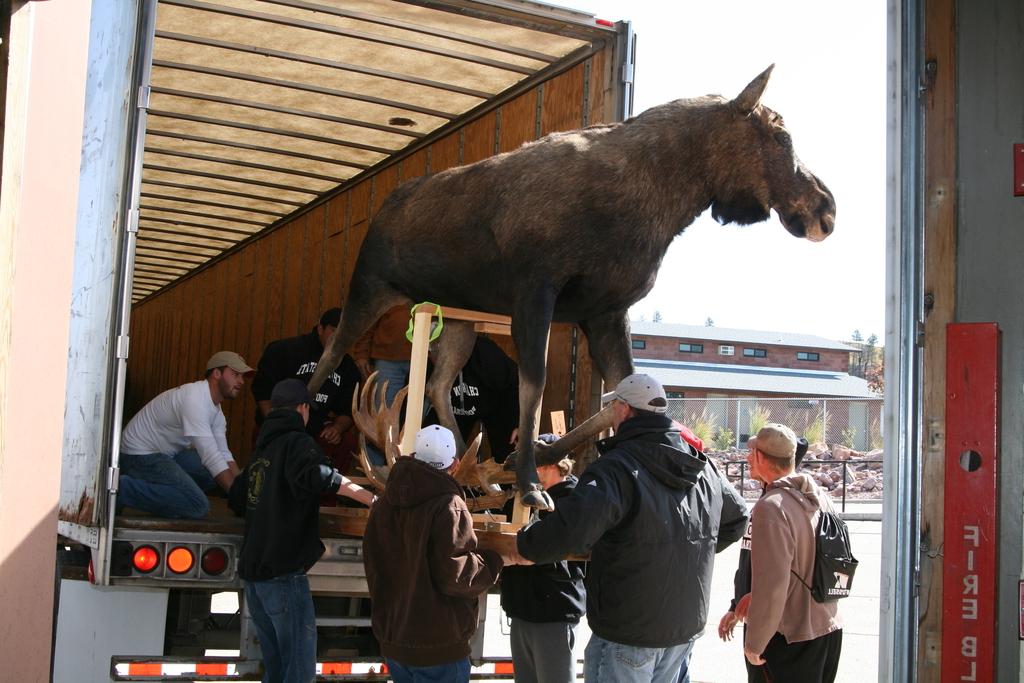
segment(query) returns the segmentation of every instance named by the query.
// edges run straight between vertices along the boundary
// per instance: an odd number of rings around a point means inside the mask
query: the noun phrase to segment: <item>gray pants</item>
[[[514,678],[517,683],[574,683],[576,679],[576,624],[560,622],[548,623],[534,623],[511,617],[511,651],[514,668]]]

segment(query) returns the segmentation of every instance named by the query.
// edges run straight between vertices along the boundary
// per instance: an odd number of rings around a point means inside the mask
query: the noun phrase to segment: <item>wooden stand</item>
[[[416,310],[413,322],[413,335],[410,368],[409,390],[407,397],[406,419],[402,429],[403,436],[400,448],[402,455],[409,455],[413,452],[416,435],[422,427],[422,423],[430,329],[435,312],[424,307]],[[511,336],[511,318],[507,316],[441,306],[441,314],[444,319],[470,321],[474,323],[474,331],[479,332]],[[517,528],[529,522],[530,509],[522,505],[520,496],[516,495],[512,517],[512,522]],[[539,426],[541,412],[538,406],[535,422]],[[549,329],[545,352],[546,357],[550,336]]]

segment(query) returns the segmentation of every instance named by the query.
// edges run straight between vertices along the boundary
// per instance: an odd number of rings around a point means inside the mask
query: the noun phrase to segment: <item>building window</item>
[[[731,345],[720,345],[718,351],[719,355],[726,356],[730,356],[734,355],[734,347]]]
[[[766,350],[759,348],[743,348],[743,354],[745,357],[766,358]]]
[[[696,353],[698,354],[703,353],[703,344],[691,343],[679,343],[678,348],[679,352],[690,353]]]
[[[666,395],[668,399],[680,399],[685,398],[684,392],[676,391],[666,391]]]
[[[641,350],[646,348],[646,341],[641,339],[633,339],[631,343],[632,349],[641,349]]]
[[[819,353],[815,352],[797,352],[797,360],[810,361],[819,361],[820,359]]]

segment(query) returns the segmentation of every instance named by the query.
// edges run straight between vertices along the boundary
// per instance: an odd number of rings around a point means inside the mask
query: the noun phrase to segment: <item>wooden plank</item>
[[[583,99],[584,65],[580,64],[544,84],[544,95],[541,120],[541,134],[546,135],[552,132],[577,129],[583,126]]]
[[[481,117],[464,127],[465,133],[463,147],[463,164],[468,164],[488,158],[494,154],[494,143],[496,124],[496,114],[492,112]]]
[[[267,238],[252,243],[252,275],[248,279],[252,304],[250,316],[249,341],[251,348],[262,351],[271,340],[268,336],[266,330],[266,320],[268,315],[269,305],[268,298],[264,296],[265,276],[269,268],[275,267],[271,260],[273,256],[271,247]]]
[[[459,158],[459,145],[460,135],[457,131],[437,141],[430,146],[430,172],[434,173],[460,165]]]
[[[506,152],[516,149],[523,144],[536,139],[536,89],[532,89],[501,107],[501,125],[499,137],[499,152]]]
[[[256,281],[257,289],[256,295],[266,299],[267,306],[263,332],[264,344],[282,338],[284,331],[282,325],[284,304],[285,270],[282,266],[288,247],[288,233],[282,229],[272,233],[261,241],[267,254],[263,276]]]
[[[399,182],[398,169],[398,165],[393,165],[376,174],[373,178],[373,199],[371,209],[371,222],[373,217],[379,211],[382,204],[397,186]]]
[[[349,192],[334,198],[327,203],[324,233],[324,258],[322,280],[321,307],[342,306],[347,290],[348,278],[345,272],[346,256],[345,250],[347,226],[345,222],[350,198]]]
[[[485,322],[479,322],[474,324],[474,330],[478,333],[482,333],[491,335],[506,336],[511,336],[511,325],[507,325]]]
[[[416,435],[420,430],[422,423],[426,377],[430,327],[433,316],[433,312],[425,307],[419,307],[415,314],[409,377],[409,388],[406,400],[406,418],[403,428],[403,436],[401,444],[401,454],[406,455],[412,454]]]
[[[615,99],[610,89],[606,87],[617,81],[619,74],[615,74],[615,81],[611,76],[607,65],[615,62],[606,58],[608,53],[604,51],[593,55],[590,59],[590,76],[588,125],[610,122],[614,116]]]
[[[925,64],[934,63],[934,79],[923,94],[924,104],[924,292],[931,306],[926,306],[924,358],[923,411],[925,431],[921,455],[921,589],[919,627],[918,680],[924,682],[940,681],[942,669],[942,563],[941,546],[944,535],[944,492],[946,324],[955,321],[956,270],[956,4],[953,0],[926,0],[924,10]]]
[[[208,299],[209,303],[207,307],[209,311],[208,322],[206,334],[207,347],[211,354],[217,350],[229,348],[224,337],[224,319],[226,312],[225,292],[226,288],[225,279],[226,269],[222,261],[208,270],[213,296]]]
[[[442,306],[442,314],[444,318],[448,319],[478,322],[487,322],[502,325],[511,325],[511,317],[503,315],[488,313],[453,307]]]
[[[255,306],[255,298],[251,293],[255,291],[257,244],[253,244],[242,250],[236,257],[239,261],[239,285],[235,293],[235,307],[238,312],[238,319],[236,327],[236,338],[239,348],[243,346],[248,350],[246,358],[251,366],[257,362],[263,347],[253,334],[253,321]],[[228,424],[229,434],[233,439],[232,451],[241,467],[248,463],[253,434],[255,427],[255,404],[251,397],[251,392],[247,392],[247,398],[232,408],[232,421]]]
[[[356,186],[349,192],[350,202],[348,225],[345,235],[345,258],[343,274],[344,291],[348,293],[348,286],[358,255],[363,240],[367,232],[369,223],[370,195],[370,184],[365,182]]]
[[[368,510],[356,508],[326,507],[320,509],[320,534],[325,537],[347,536],[360,538],[364,535],[369,514]],[[496,551],[507,556],[516,549],[516,534],[514,530],[522,526],[515,523],[496,523],[488,519],[481,519],[474,515],[474,531],[478,541],[478,547]],[[573,560],[585,560],[589,558],[572,556]]]
[[[325,306],[321,300],[324,257],[324,238],[326,211],[325,206],[320,206],[310,212],[307,218],[305,233],[305,247],[303,255],[302,272],[299,305],[299,322],[302,332],[308,331],[312,325],[318,322],[320,314],[328,308],[338,305],[336,302]]]
[[[425,148],[416,152],[401,162],[400,184],[414,178],[428,174],[427,163],[428,154]]]
[[[306,246],[305,239],[307,214],[303,214],[281,231],[282,235],[283,251],[278,253],[283,262],[282,295],[282,307],[280,313],[280,331],[277,339],[290,337],[308,329],[307,320],[300,320],[300,316],[303,258]]]

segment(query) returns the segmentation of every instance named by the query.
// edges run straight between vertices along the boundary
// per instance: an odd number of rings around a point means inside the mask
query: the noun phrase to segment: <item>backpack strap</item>
[[[790,573],[799,580],[798,581],[809,591],[813,593],[811,586],[798,574],[791,568]],[[786,486],[778,487],[782,490],[790,492],[802,505],[802,501],[796,491],[790,487]],[[821,506],[819,498],[819,504],[818,509],[820,513],[825,513],[825,509]],[[812,558],[812,574],[814,571],[814,561]]]

